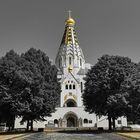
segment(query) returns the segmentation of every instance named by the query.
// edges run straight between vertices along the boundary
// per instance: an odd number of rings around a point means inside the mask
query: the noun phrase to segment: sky
[[[82,48],[86,61],[94,65],[99,57],[100,57],[104,54],[126,56],[130,58],[135,62],[140,62],[140,0],[0,0],[0,56],[4,56],[6,52],[12,49],[19,53],[23,53],[32,47],[39,49],[46,53],[50,58],[50,59],[54,61],[59,47],[61,42],[65,26],[65,23],[64,23],[68,16],[68,10],[72,10],[72,16],[76,23],[75,28],[79,42],[81,48]]]

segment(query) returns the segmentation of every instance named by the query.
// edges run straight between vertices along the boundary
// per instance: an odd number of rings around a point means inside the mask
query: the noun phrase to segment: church
[[[48,126],[52,123],[56,127],[64,127],[62,128],[69,127],[108,127],[108,120],[106,116],[99,117],[94,114],[88,114],[90,113],[84,111],[84,108],[82,100],[82,96],[84,88],[84,76],[85,78],[87,72],[91,67],[91,65],[85,62],[84,54],[83,53],[81,48],[80,48],[78,39],[76,35],[75,28],[75,20],[72,18],[70,13],[69,12],[69,17],[66,19],[65,24],[65,28],[63,36],[56,58],[55,63],[59,71],[58,74],[58,78],[62,80],[60,80],[61,84],[61,90],[62,90],[60,98],[60,107],[56,108],[56,112],[52,114],[52,117],[47,117],[47,122]],[[116,126],[120,127],[121,126],[127,126],[127,122],[125,118],[121,117],[116,120]]]
[[[76,35],[75,28],[75,20],[72,18],[70,12],[69,15],[65,22],[65,28],[61,43],[56,56],[55,63],[55,64],[58,69],[58,78],[60,79],[61,87],[60,103],[59,107],[56,108],[56,112],[52,113],[52,116],[45,119],[48,121],[40,122],[36,122],[34,123],[34,127],[56,127],[60,128],[75,127],[99,127],[108,128],[108,120],[107,116],[96,116],[96,114],[88,114],[90,113],[84,111],[83,101],[82,100],[82,96],[84,89],[84,76],[85,78],[87,72],[91,67],[91,65],[85,62],[84,54],[83,53],[81,48],[80,48],[78,39]],[[122,117],[120,117],[115,122],[117,127],[126,126],[127,126],[127,122],[126,118]],[[16,128],[21,128],[26,127],[26,124],[23,125],[19,123],[20,119],[19,118],[16,122]]]

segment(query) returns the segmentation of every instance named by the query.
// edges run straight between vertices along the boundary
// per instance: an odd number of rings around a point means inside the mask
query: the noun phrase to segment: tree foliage
[[[128,103],[126,113],[128,120],[128,121],[133,123],[134,124],[138,123],[139,125],[140,123],[140,62],[137,67],[137,71],[133,74],[127,83],[127,86],[125,87],[125,91],[130,95],[126,98]]]
[[[83,101],[85,106],[85,110],[91,113],[95,113],[98,115],[104,115],[108,116],[108,119],[113,119],[113,120],[119,117],[120,116],[125,115],[125,110],[127,106],[127,102],[126,98],[129,94],[126,92],[124,92],[124,88],[122,87],[126,86],[127,80],[134,72],[135,70],[136,64],[132,63],[130,59],[126,57],[116,56],[103,55],[93,67],[88,72],[85,79],[85,88],[83,96]],[[109,129],[111,129],[111,121],[109,121]]]
[[[5,56],[0,59],[0,109],[0,121],[2,122],[6,122],[9,127],[9,131],[14,125],[14,120],[16,115],[16,111],[14,107],[14,106],[16,102],[15,96],[17,92],[16,92],[15,88],[17,87],[18,89],[18,82],[17,73],[19,65],[20,56],[12,50],[7,53],[6,54]]]
[[[44,53],[39,50],[36,50],[32,48],[31,49],[21,56],[24,62],[23,65],[22,70],[25,78],[24,79],[26,82],[26,87],[21,94],[21,98],[19,101],[20,104],[26,108],[22,108],[22,109],[21,113],[23,117],[23,121],[26,120],[44,120],[45,115],[46,116],[50,116],[53,111],[54,113],[56,105],[58,104],[60,91],[60,85],[57,78],[57,70],[55,66],[51,64],[48,57]],[[26,103],[25,101],[26,98]]]
[[[7,107],[4,111],[0,110],[0,116],[1,120],[6,121],[2,119],[4,118],[8,119],[4,116],[7,115],[7,118],[11,112],[13,116],[18,116],[22,117],[22,122],[27,121],[27,130],[29,127],[29,122],[31,122],[31,129],[33,129],[33,121],[43,121],[45,116],[50,116],[53,111],[54,113],[56,105],[58,104],[60,92],[60,85],[57,78],[57,70],[55,66],[51,64],[48,57],[42,51],[31,48],[25,53],[21,54],[21,56],[18,55],[12,50],[6,54],[3,58],[0,59],[0,86],[3,88],[0,88],[0,107],[5,106],[3,107]],[[3,116],[5,110],[6,111],[5,115],[4,115]]]

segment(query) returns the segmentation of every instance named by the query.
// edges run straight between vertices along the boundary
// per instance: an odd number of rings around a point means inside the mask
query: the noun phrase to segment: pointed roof
[[[78,41],[74,27],[75,23],[75,20],[71,17],[70,13],[68,19],[66,19],[65,24],[65,29],[62,40],[61,44],[70,45],[78,45]]]
[[[65,29],[62,39],[60,46],[58,50],[58,51],[55,61],[56,66],[60,68],[60,62],[63,62],[63,66],[66,65],[66,62],[63,61],[66,61],[65,57],[66,59],[66,55],[67,57],[70,53],[71,57],[72,55],[74,59],[79,59],[82,58],[83,61],[85,61],[84,58],[84,56],[81,48],[80,48],[78,40],[76,34],[74,27],[75,25],[75,21],[71,16],[70,14],[69,16],[65,21]],[[77,66],[78,65],[77,60],[76,61],[74,60],[75,64],[73,65]]]

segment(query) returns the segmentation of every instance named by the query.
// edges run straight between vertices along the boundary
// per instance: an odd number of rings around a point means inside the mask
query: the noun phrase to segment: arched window
[[[66,83],[65,89],[68,89],[68,85]]]
[[[72,85],[70,83],[69,88],[70,89],[72,89]]]
[[[54,124],[58,124],[58,120],[56,118],[54,121]]]
[[[84,123],[88,123],[88,119],[85,118],[84,121]]]
[[[56,119],[55,118],[54,123],[55,127],[58,127],[58,120]]]
[[[75,85],[73,85],[73,89],[75,89]]]
[[[77,103],[72,99],[68,99],[64,104],[64,107],[77,107]]]
[[[71,57],[69,57],[69,65],[73,64],[72,63],[71,61],[72,61]]]
[[[75,106],[74,102],[70,101],[67,103],[67,107],[75,107]]]

